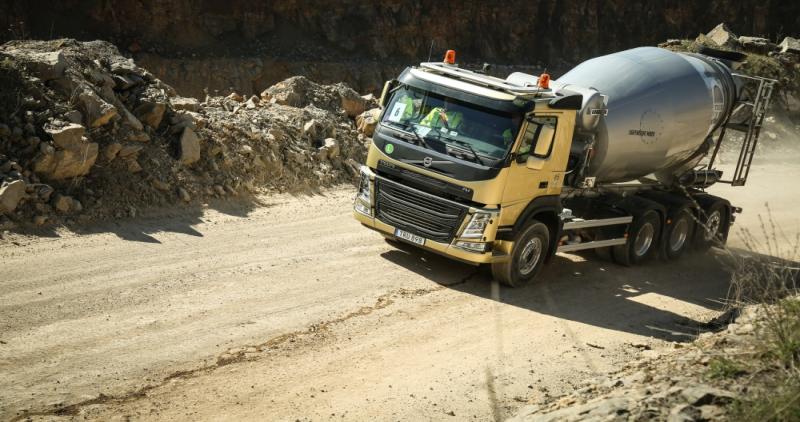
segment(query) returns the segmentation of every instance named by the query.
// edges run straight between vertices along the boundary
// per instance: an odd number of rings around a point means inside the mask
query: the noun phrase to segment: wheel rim
[[[707,220],[705,229],[704,234],[704,240],[708,242],[713,240],[717,234],[719,230],[721,223],[721,215],[719,211],[713,211],[709,216]]]
[[[685,244],[688,234],[689,224],[686,218],[682,218],[675,222],[670,233],[669,245],[671,252],[677,252],[681,250]]]
[[[540,238],[533,238],[526,243],[520,255],[520,273],[524,276],[530,274],[536,266],[541,256],[542,250],[542,242]]]
[[[647,222],[642,225],[635,238],[634,243],[634,252],[636,256],[641,257],[645,255],[649,250],[652,244],[655,232],[654,226],[649,222]]]

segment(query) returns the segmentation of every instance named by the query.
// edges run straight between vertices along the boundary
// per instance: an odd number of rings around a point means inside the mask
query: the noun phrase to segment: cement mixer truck
[[[655,47],[643,47],[590,59],[553,81],[549,76],[514,73],[504,79],[458,67],[451,49],[442,62],[429,62],[405,69],[397,78],[386,83],[380,99],[382,110],[360,178],[353,213],[359,222],[394,242],[402,242],[474,265],[489,265],[495,279],[511,287],[529,283],[555,253],[595,249],[598,254],[625,266],[641,264],[654,256],[673,261],[688,253],[723,244],[740,208],[705,191],[714,183],[745,185],[775,81],[736,73],[742,54],[705,48],[698,53],[678,53]],[[738,161],[728,178],[715,165],[721,147],[732,132],[738,133]]]

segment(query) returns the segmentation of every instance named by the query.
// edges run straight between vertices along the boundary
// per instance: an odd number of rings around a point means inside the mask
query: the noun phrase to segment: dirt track
[[[481,271],[431,255],[396,250],[350,218],[351,187],[311,197],[272,196],[257,206],[229,206],[95,226],[89,231],[40,233],[44,238],[5,233],[0,248],[0,419],[17,419],[26,414],[45,418],[72,417],[107,419],[115,415],[150,420],[249,418],[277,420],[340,420],[501,419],[526,402],[571,389],[582,380],[635,357],[647,347],[674,347],[670,342],[691,340],[701,323],[718,314],[730,278],[712,254],[671,263],[655,262],[636,268],[621,268],[588,255],[560,255],[541,275],[542,282],[525,289],[500,289]],[[746,209],[738,225],[759,230],[756,216],[768,198],[776,221],[786,227],[789,237],[797,233],[798,219],[789,209],[796,196],[792,183],[798,172],[792,164],[757,168],[748,188],[716,189]]]

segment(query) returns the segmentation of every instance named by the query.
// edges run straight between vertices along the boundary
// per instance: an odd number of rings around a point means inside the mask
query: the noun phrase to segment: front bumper
[[[394,236],[396,227],[383,221],[376,217],[376,199],[377,193],[375,180],[383,179],[368,168],[364,167],[362,171],[370,180],[370,196],[369,205],[363,198],[357,197],[354,204],[354,218],[360,222],[366,227],[379,232],[389,238],[393,238],[423,249],[463,262],[474,265],[505,261],[507,257],[507,250],[511,248],[510,242],[504,241],[498,241],[494,240],[499,220],[498,210],[487,210],[471,208],[462,221],[458,222],[459,227],[458,234],[462,233],[474,212],[488,212],[493,213],[492,222],[485,228],[483,239],[477,239],[478,243],[485,243],[487,250],[483,252],[467,249],[457,245],[461,242],[476,242],[475,238],[461,238],[456,234],[450,243],[446,243],[426,238],[424,246],[407,242]],[[369,210],[369,216],[364,212],[368,204]]]

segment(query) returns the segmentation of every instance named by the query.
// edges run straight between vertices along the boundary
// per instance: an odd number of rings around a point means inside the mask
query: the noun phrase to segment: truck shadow
[[[652,261],[641,266],[627,268],[602,260],[591,253],[583,255],[557,255],[542,271],[535,282],[523,288],[506,288],[492,289],[493,281],[489,271],[453,261],[430,253],[405,246],[382,254],[384,258],[448,288],[489,300],[493,300],[535,312],[603,328],[671,341],[682,342],[693,340],[699,333],[711,329],[706,321],[696,320],[689,316],[705,309],[719,311],[724,310],[732,279],[731,259],[718,250],[685,258],[674,262]]]

